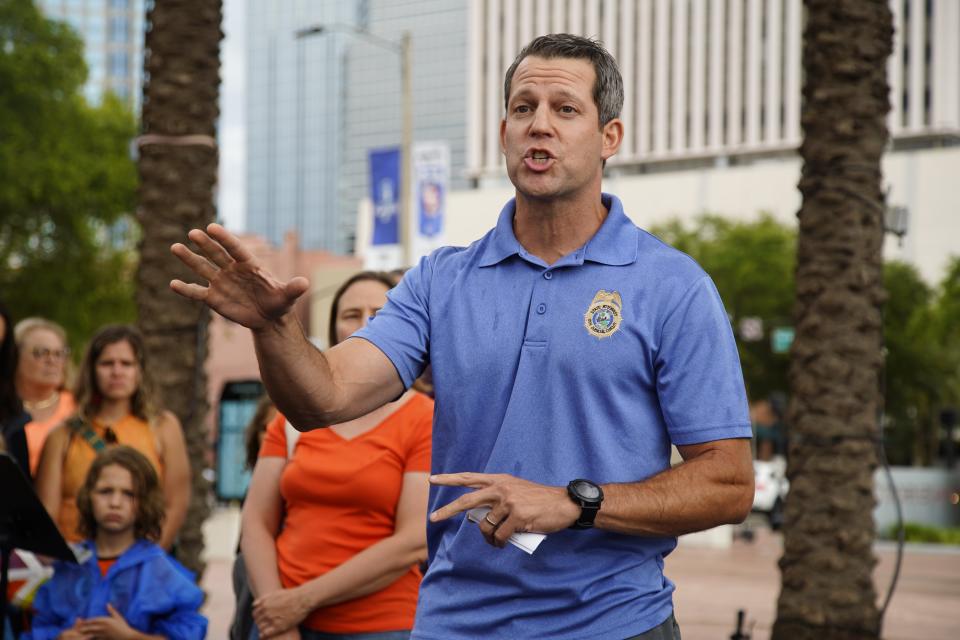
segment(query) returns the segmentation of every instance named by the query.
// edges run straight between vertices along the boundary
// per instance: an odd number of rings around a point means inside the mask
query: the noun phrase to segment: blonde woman
[[[44,442],[54,427],[73,413],[75,407],[74,396],[66,388],[66,367],[70,356],[65,329],[53,322],[37,316],[20,321],[13,330],[19,356],[15,376],[15,389],[31,419],[24,427],[27,443],[31,476],[35,476]]]
[[[79,516],[76,505],[76,496],[93,461],[99,452],[114,444],[128,445],[143,454],[157,470],[163,491],[166,515],[158,544],[166,550],[170,549],[184,520],[190,496],[190,473],[185,443],[180,423],[171,412],[160,410],[154,402],[142,337],[135,328],[125,325],[110,325],[100,330],[92,339],[85,354],[75,391],[78,405],[77,414],[52,432],[46,442],[37,479],[38,495],[65,537],[72,542],[82,539],[78,527]]]

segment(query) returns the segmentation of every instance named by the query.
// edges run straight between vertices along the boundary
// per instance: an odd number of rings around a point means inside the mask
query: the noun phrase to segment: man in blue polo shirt
[[[265,383],[278,406],[296,425],[329,425],[353,418],[394,399],[431,363],[436,395],[428,540],[430,567],[423,581],[413,637],[428,640],[495,638],[680,638],[672,607],[673,584],[663,576],[663,558],[675,547],[677,535],[743,519],[752,504],[753,478],[749,449],[750,426],[736,348],[722,303],[709,277],[691,260],[630,223],[618,198],[601,192],[602,166],[621,144],[623,85],[614,60],[600,45],[583,38],[563,34],[539,37],[523,50],[505,76],[506,111],[499,133],[516,197],[505,205],[495,229],[467,248],[443,248],[423,259],[391,294],[389,303],[368,327],[324,354],[310,347],[289,309],[307,287],[305,279],[277,282],[221,226],[189,233],[207,259],[175,244],[173,252],[209,282],[209,287],[175,281],[172,288],[253,329]],[[514,532],[544,532],[548,536],[531,556],[504,544]],[[466,510],[489,508],[477,526],[464,517]],[[670,468],[670,444],[676,445],[685,463]]]

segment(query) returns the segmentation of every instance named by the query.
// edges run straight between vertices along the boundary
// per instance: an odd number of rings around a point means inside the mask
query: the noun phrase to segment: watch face
[[[575,490],[583,499],[592,501],[600,498],[600,491],[597,486],[588,482],[580,481],[575,483]]]

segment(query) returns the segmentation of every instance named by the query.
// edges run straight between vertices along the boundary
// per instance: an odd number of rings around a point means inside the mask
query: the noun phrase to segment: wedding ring
[[[484,520],[489,524],[495,528],[497,528],[498,527],[500,523],[495,521],[491,520],[488,512],[488,514],[484,516]]]

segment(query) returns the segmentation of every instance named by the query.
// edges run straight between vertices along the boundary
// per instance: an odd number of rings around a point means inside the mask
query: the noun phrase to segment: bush
[[[944,544],[960,545],[960,527],[941,527],[909,522],[904,524],[905,542]],[[896,540],[898,536],[898,527],[895,525],[889,528],[884,537],[889,539]]]

